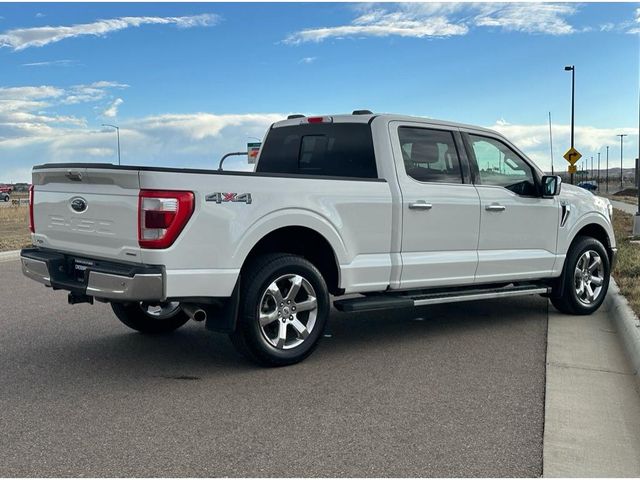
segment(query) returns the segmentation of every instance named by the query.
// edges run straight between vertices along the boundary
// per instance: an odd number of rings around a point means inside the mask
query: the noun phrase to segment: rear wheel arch
[[[264,236],[252,247],[245,259],[241,270],[241,274],[261,256],[276,253],[286,253],[299,256],[308,260],[320,271],[326,283],[330,293],[335,295],[343,293],[339,287],[340,281],[340,274],[339,263],[335,252],[329,241],[320,233],[309,227],[292,225],[275,229]]]

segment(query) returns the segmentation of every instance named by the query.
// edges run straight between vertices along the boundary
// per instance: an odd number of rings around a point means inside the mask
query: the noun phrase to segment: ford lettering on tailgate
[[[49,217],[49,228],[60,230],[70,230],[85,233],[94,233],[102,235],[115,235],[111,228],[113,221],[105,220],[82,218],[67,218],[59,215],[53,216],[53,215]]]

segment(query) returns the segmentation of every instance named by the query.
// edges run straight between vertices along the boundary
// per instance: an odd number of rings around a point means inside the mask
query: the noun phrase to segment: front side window
[[[407,175],[421,182],[462,183],[462,175],[460,163],[452,132],[446,131],[412,127],[399,127],[398,132],[405,169]]]
[[[481,184],[500,186],[520,195],[532,196],[536,194],[536,185],[533,170],[524,160],[505,144],[492,138],[473,135],[468,136],[472,151],[475,157]]]

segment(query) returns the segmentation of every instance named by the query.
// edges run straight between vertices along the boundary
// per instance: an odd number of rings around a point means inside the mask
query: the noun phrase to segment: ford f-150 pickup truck
[[[479,127],[420,118],[358,111],[350,115],[311,117],[294,115],[269,127],[253,172],[242,172],[96,164],[47,164],[34,167],[30,201],[30,225],[34,247],[21,251],[22,270],[27,276],[50,287],[68,291],[69,303],[109,301],[116,316],[126,325],[143,333],[167,333],[192,320],[205,322],[207,329],[228,333],[238,350],[261,365],[277,366],[299,362],[313,351],[326,325],[331,305],[344,312],[404,308],[450,302],[535,294],[545,295],[562,312],[581,315],[596,311],[605,298],[616,251],[610,202],[575,186],[561,184],[561,177],[545,175],[526,155],[499,133]]]

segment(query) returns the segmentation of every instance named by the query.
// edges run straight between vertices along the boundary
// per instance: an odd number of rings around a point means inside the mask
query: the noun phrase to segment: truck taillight
[[[33,207],[34,209],[34,185],[30,185],[28,191],[29,213],[29,229],[31,233],[35,233],[34,214]]]
[[[160,249],[167,248],[172,245],[187,223],[194,211],[194,192],[178,191],[141,190],[139,196],[139,217],[138,240],[140,247],[152,249]]]

